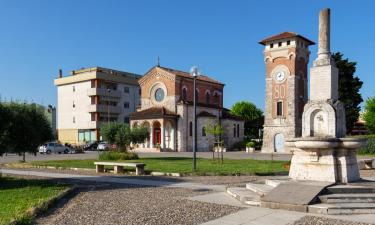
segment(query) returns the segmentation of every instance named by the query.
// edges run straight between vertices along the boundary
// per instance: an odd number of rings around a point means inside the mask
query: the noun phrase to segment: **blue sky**
[[[69,71],[85,67],[100,66],[142,74],[156,64],[158,55],[162,66],[188,71],[192,65],[198,65],[203,73],[225,83],[224,105],[229,108],[235,101],[246,100],[253,102],[260,108],[264,109],[265,67],[263,61],[263,47],[257,42],[266,37],[285,31],[293,31],[317,42],[318,30],[318,15],[320,8],[331,7],[331,50],[341,52],[351,60],[358,62],[356,75],[364,82],[361,92],[364,99],[375,94],[374,56],[375,52],[375,26],[375,1],[320,1],[316,0],[306,1],[252,1],[192,0],[186,1],[152,0],[100,0],[35,0],[31,1],[7,0],[0,0],[0,98],[31,101],[44,104],[56,104],[56,89],[52,83],[60,67],[66,75]],[[316,56],[317,49],[315,45],[311,49],[311,62]]]

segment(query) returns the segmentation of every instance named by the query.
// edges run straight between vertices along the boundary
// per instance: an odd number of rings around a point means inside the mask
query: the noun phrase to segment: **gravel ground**
[[[355,222],[340,220],[336,219],[326,218],[314,216],[306,216],[294,222],[293,225],[370,225],[372,224],[365,223]]]
[[[207,194],[207,191],[197,191],[179,188],[147,187],[102,185],[93,187],[89,190],[83,190],[64,204],[58,206],[42,217],[36,219],[35,224],[112,224],[156,224],[198,224],[236,212],[242,208],[232,206],[204,203],[183,199],[187,197],[202,194]]]

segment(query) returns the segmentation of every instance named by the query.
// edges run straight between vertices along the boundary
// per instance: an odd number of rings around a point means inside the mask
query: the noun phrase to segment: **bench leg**
[[[104,165],[96,165],[96,173],[104,172]]]
[[[123,173],[124,169],[123,171],[123,166],[114,166],[114,172],[115,174],[122,173]]]
[[[144,170],[144,166],[137,166],[136,169],[136,175],[141,175],[145,174]]]

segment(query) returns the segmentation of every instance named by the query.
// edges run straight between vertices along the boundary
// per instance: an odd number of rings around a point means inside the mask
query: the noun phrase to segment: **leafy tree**
[[[129,125],[115,122],[116,123],[108,123],[104,125],[101,129],[101,134],[103,135],[103,139],[109,143],[112,144],[116,144],[119,148],[122,151],[126,151],[130,144],[131,143],[142,143],[149,137],[149,133],[147,128],[145,127],[135,127],[131,129],[130,129]]]
[[[245,120],[244,129],[245,136],[249,139],[258,137],[259,131],[262,127],[264,122],[264,118],[262,110],[258,109],[254,104],[248,101],[239,101],[241,102],[237,102],[232,106],[231,113],[244,119]]]
[[[131,131],[129,125],[125,124],[119,124],[117,128],[117,131],[115,136],[115,140],[117,145],[122,151],[126,151],[131,142],[131,136],[132,138]]]
[[[344,103],[345,107],[346,124],[347,132],[349,135],[353,128],[355,123],[358,119],[360,110],[360,104],[363,100],[359,91],[363,84],[363,83],[358,77],[354,75],[356,71],[356,62],[352,62],[348,60],[348,58],[344,59],[343,54],[339,52],[331,54],[339,71],[339,85],[338,89],[339,95],[339,100]]]
[[[363,117],[366,123],[365,124],[370,133],[375,134],[375,95],[374,97],[368,98],[366,101],[365,105],[365,109]]]
[[[9,144],[9,127],[11,123],[11,113],[8,106],[7,108],[4,104],[0,103],[0,156],[6,152],[6,149]]]
[[[149,132],[147,127],[141,126],[135,126],[137,127],[133,127],[131,130],[132,137],[131,138],[132,143],[137,144],[143,143],[149,136]]]
[[[104,140],[110,144],[114,144],[116,141],[116,134],[118,130],[120,124],[115,122],[113,123],[107,123],[102,126],[100,130],[101,130],[101,135],[102,135]]]
[[[221,148],[223,143],[222,137],[224,133],[224,129],[222,127],[219,123],[213,125],[211,124],[206,125],[205,130],[206,133],[209,134],[214,135],[214,136],[215,144],[214,142],[215,147],[217,147]],[[220,154],[221,154],[221,163],[223,163],[223,151],[221,151],[217,153]],[[214,160],[215,158],[215,153],[214,150],[212,155]],[[219,159],[219,156],[218,157]]]
[[[37,151],[38,146],[44,143],[53,139],[53,134],[52,129],[48,120],[45,115],[43,110],[39,108],[34,104],[18,103],[9,103],[4,105],[9,109],[10,113],[10,124],[7,130],[7,137],[8,141],[7,144],[6,151],[17,152],[15,153],[23,154],[23,161],[25,161],[25,152],[34,153],[34,155]]]

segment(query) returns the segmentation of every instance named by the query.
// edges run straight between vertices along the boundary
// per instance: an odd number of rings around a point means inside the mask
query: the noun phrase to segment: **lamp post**
[[[110,117],[109,102],[109,97],[111,90],[109,87],[107,90],[108,95],[107,102],[107,120],[108,124],[110,121]]]
[[[196,171],[196,160],[197,142],[197,130],[196,107],[197,102],[196,96],[196,78],[198,75],[198,67],[194,66],[191,69],[191,74],[193,77],[193,109],[194,107],[193,114],[193,126],[194,124],[193,133],[193,171]]]

